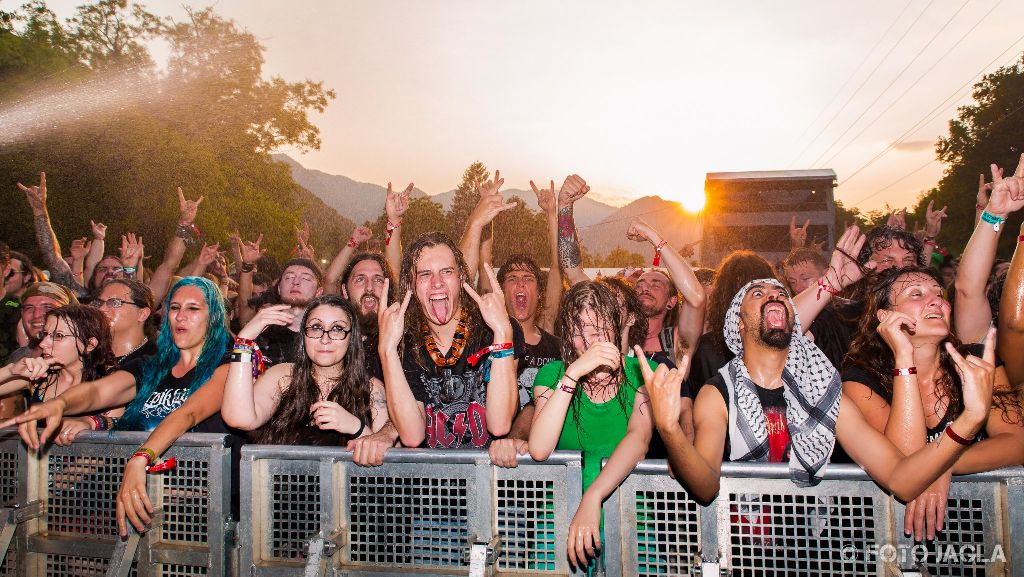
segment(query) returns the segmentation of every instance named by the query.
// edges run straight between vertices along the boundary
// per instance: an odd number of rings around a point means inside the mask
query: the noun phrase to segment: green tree
[[[446,230],[448,234],[457,240],[464,231],[470,214],[477,203],[479,198],[477,191],[480,186],[490,178],[490,174],[480,161],[475,161],[464,171],[461,182],[455,191],[454,197],[447,214],[447,225]]]
[[[494,235],[496,240],[493,246],[493,263],[498,267],[514,254],[524,254],[531,257],[541,268],[550,266],[549,232],[546,217],[543,213],[533,211],[527,207],[524,201],[516,195],[510,198],[519,204],[514,208],[503,212],[496,217],[494,223]]]
[[[936,209],[948,205],[948,214],[953,215],[944,221],[938,242],[953,252],[961,252],[974,228],[974,217],[979,174],[985,174],[987,180],[991,181],[990,164],[997,164],[1008,172],[1012,172],[1018,163],[1024,142],[1024,54],[1017,62],[987,75],[973,87],[973,103],[959,108],[957,117],[949,122],[949,135],[939,139],[936,148],[938,159],[947,165],[945,172],[937,187],[923,194],[914,212],[921,219],[929,200],[934,200]],[[1016,235],[1004,234],[1000,240],[999,255],[1006,258],[1010,256],[1016,243]],[[1018,231],[1023,215],[1018,213],[1011,215],[1006,226],[1012,231]]]
[[[618,247],[613,250],[603,259],[596,266],[608,268],[621,268],[629,266],[638,267],[642,267],[646,265],[646,259],[643,255]]]
[[[445,214],[441,205],[427,197],[413,197],[410,201],[408,209],[403,218],[402,235],[401,239],[403,246],[407,246],[420,236],[428,232],[439,231],[446,231]],[[373,231],[374,239],[385,239],[386,215],[382,213],[373,223],[365,223]]]

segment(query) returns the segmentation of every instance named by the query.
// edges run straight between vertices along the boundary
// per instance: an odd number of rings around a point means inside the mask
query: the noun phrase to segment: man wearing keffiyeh
[[[994,344],[987,345],[983,358],[952,353],[964,381],[965,410],[950,427],[954,430],[906,457],[882,434],[869,425],[856,405],[845,397],[834,367],[803,334],[791,300],[781,283],[774,279],[757,279],[744,286],[733,299],[724,327],[725,340],[737,356],[700,390],[694,404],[695,437],[692,444],[681,431],[679,391],[690,360],[684,356],[678,370],[660,366],[654,373],[641,362],[657,428],[667,447],[671,469],[693,497],[705,503],[713,501],[719,491],[722,460],[767,462],[774,451],[773,442],[787,436],[791,479],[802,487],[819,482],[836,440],[873,479],[903,501],[913,500],[957,460],[967,442],[976,435],[989,412],[994,376]],[[771,426],[771,407],[784,406],[784,437]]]

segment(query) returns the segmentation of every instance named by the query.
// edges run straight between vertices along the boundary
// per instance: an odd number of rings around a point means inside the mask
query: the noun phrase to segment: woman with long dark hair
[[[585,281],[573,286],[563,298],[555,332],[561,340],[562,360],[549,363],[540,369],[534,384],[536,411],[529,438],[529,450],[535,460],[546,460],[554,449],[583,451],[584,496],[570,527],[568,547],[569,560],[575,565],[586,564],[600,546],[601,504],[646,455],[653,427],[639,363],[647,360],[623,356],[618,346],[623,327],[621,310],[613,291],[601,282]],[[606,458],[608,463],[602,470],[601,461]]]
[[[219,415],[227,370],[225,355],[230,341],[226,313],[219,289],[213,282],[201,277],[187,277],[175,283],[164,302],[165,315],[158,338],[156,355],[127,364],[106,377],[79,385],[58,396],[34,407],[22,415],[0,426],[18,422],[22,438],[32,449],[38,449],[56,429],[65,414],[87,414],[127,404],[124,416],[116,424],[118,430],[153,431],[126,464],[123,482],[117,498],[117,517],[120,534],[127,535],[126,518],[141,532],[149,522],[153,507],[146,494],[146,473],[164,452],[183,434],[189,431],[223,433],[228,431]],[[37,434],[36,422],[45,418],[46,426],[41,435]]]
[[[298,340],[296,362],[274,365],[258,378],[254,377],[250,362],[232,362],[229,370],[221,414],[228,425],[252,432],[254,442],[267,444],[344,445],[348,441],[380,430],[389,421],[383,383],[367,375],[359,323],[352,305],[340,295],[326,295],[314,299],[306,308],[300,325],[303,338]],[[289,325],[294,318],[287,305],[275,305],[263,308],[238,334],[238,342],[253,340],[269,325]]]
[[[27,357],[0,369],[0,397],[27,388],[30,406],[47,401],[84,382],[93,381],[104,376],[114,367],[115,359],[111,347],[111,335],[108,323],[103,314],[91,306],[74,304],[51,310],[46,316],[45,327],[40,336],[39,348],[42,354],[38,357]],[[67,418],[55,442],[62,445],[69,444],[80,431],[98,428],[91,417]],[[120,406],[99,416],[111,417],[120,415],[121,411]]]
[[[845,360],[842,376],[844,391],[859,407],[867,420],[875,429],[886,434],[905,454],[910,454],[942,434],[948,424],[962,412],[964,407],[961,378],[946,345],[978,355],[983,345],[962,346],[951,327],[951,305],[945,297],[941,278],[932,269],[912,266],[888,270],[880,274],[868,290],[866,308],[860,321],[858,333]],[[1002,367],[996,370],[992,409],[979,442],[975,443],[957,460],[956,464],[923,495],[908,506],[905,529],[914,531],[920,540],[926,528],[929,540],[942,523],[951,474],[973,473],[1024,463],[1024,423],[1019,390],[1010,386]]]

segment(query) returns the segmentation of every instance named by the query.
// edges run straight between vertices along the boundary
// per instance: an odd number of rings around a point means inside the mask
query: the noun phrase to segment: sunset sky
[[[322,131],[323,149],[296,158],[306,166],[368,182],[412,182],[431,194],[455,188],[464,168],[476,159],[503,171],[507,187],[528,188],[528,182],[579,173],[592,185],[595,198],[619,204],[650,193],[691,205],[702,196],[705,172],[833,167],[839,176],[838,199],[865,210],[910,203],[940,178],[943,166],[934,160],[934,144],[982,74],[1012,62],[1024,47],[1024,2],[991,0],[911,0],[843,2],[659,2],[324,1],[218,0],[214,9],[250,30],[267,47],[265,73],[291,80],[321,79],[339,95],[316,121]],[[149,2],[148,8],[158,14],[185,17],[180,2]],[[60,16],[69,16],[77,1],[50,2]],[[854,176],[855,172],[896,141],[901,142]]]

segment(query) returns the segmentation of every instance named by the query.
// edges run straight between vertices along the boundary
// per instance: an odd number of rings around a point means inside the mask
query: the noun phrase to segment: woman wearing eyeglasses
[[[294,320],[288,304],[264,307],[238,334],[225,388],[222,412],[226,424],[250,432],[254,442],[268,444],[343,445],[350,440],[379,431],[389,421],[383,382],[367,375],[359,326],[352,306],[339,295],[326,295],[314,299],[306,308],[300,325],[303,337],[299,340],[295,363],[282,363],[273,366],[257,378],[253,372],[254,356],[250,343],[266,328],[273,325],[287,326]]]
[[[150,356],[157,352],[155,341],[150,339],[147,328],[152,312],[155,307],[152,291],[145,284],[133,279],[112,279],[107,281],[98,295],[89,303],[100,310],[109,321],[112,341],[111,345],[119,366],[126,365],[132,361]]]

